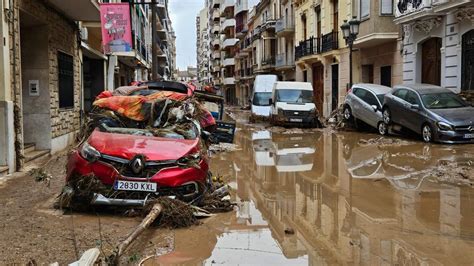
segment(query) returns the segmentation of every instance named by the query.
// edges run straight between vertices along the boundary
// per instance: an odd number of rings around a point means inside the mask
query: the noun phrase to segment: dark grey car
[[[384,98],[383,113],[384,122],[388,125],[392,125],[396,124],[420,134],[425,142],[458,143],[474,143],[474,108],[469,105],[458,96],[451,91],[434,85],[420,84],[408,85],[395,86],[392,93],[386,94]]]

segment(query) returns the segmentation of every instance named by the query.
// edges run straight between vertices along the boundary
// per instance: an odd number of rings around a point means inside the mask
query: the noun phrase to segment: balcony
[[[221,26],[221,32],[223,32],[228,29],[234,27],[235,27],[236,23],[235,19],[225,19]]]
[[[276,22],[277,21],[273,19],[269,19],[265,21],[261,26],[261,30],[262,32],[267,31],[275,30]]]
[[[298,46],[296,46],[295,51],[295,56],[297,60],[300,58],[311,55],[320,54],[321,52],[321,39],[317,37],[310,37],[310,38],[303,41],[300,41]]]
[[[223,43],[223,49],[234,47],[238,42],[239,40],[235,38],[228,38],[230,39],[225,39]]]
[[[218,48],[220,45],[220,40],[218,39],[214,39],[213,41],[212,39],[211,45],[215,47],[216,48]]]
[[[271,57],[267,57],[261,62],[262,68],[263,69],[273,68],[275,65],[275,57],[273,56],[269,56]]]
[[[247,25],[244,23],[237,23],[236,25],[236,29],[235,31],[238,38],[242,38],[246,36],[245,35],[248,31]]]
[[[358,48],[363,48],[375,46],[383,43],[391,41],[395,41],[398,37],[399,25],[393,24],[393,16],[373,16],[369,20],[361,21],[359,29],[359,33],[353,45]]]
[[[224,77],[223,84],[226,85],[235,85],[235,78],[233,77],[226,77],[225,79]]]
[[[223,61],[222,65],[225,67],[230,66],[236,65],[235,64],[235,58],[225,58]]]
[[[213,26],[212,27],[212,34],[219,34],[220,32],[220,27],[219,25],[215,25]]]
[[[289,55],[285,54],[278,54],[276,58],[275,65],[276,68],[284,69],[285,68],[290,68],[295,66],[295,63],[294,58]]]
[[[221,52],[219,51],[216,51],[212,52],[212,58],[215,59],[220,59],[221,57]]]
[[[242,12],[244,11],[248,11],[248,1],[236,1],[235,6],[235,15],[237,15]]]
[[[223,0],[221,5],[220,7],[221,15],[225,14],[225,12],[231,10],[229,9],[234,8],[234,0]],[[233,13],[232,11],[232,15],[234,15]]]
[[[219,9],[213,9],[213,12],[212,10],[211,16],[212,20],[217,21],[221,20],[220,19],[220,13]]]
[[[283,36],[291,34],[294,34],[295,28],[295,26],[294,21],[292,17],[283,17],[277,21],[275,27],[275,32],[279,35]]]
[[[62,13],[73,20],[78,21],[96,22],[100,22],[100,17],[99,6],[95,0],[49,0],[50,3]]]
[[[336,31],[329,33],[322,36],[321,39],[321,52],[323,53],[328,52],[332,50],[336,50],[339,48],[338,45],[338,32]]]

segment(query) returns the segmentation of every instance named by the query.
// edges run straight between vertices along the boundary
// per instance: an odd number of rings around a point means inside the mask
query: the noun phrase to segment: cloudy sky
[[[174,30],[175,30],[177,38],[176,42],[177,50],[177,68],[184,69],[188,66],[196,66],[196,17],[201,9],[204,8],[204,4],[205,0],[169,0],[169,10]],[[249,0],[249,7],[258,3],[258,0]]]

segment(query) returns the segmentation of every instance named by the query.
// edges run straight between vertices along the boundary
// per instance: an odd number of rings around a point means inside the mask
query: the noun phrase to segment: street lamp
[[[349,60],[350,68],[349,67],[350,77],[349,88],[352,87],[353,83],[353,79],[352,60],[353,43],[356,39],[359,33],[359,29],[360,21],[354,16],[350,21],[344,20],[344,22],[340,27],[343,34],[343,37],[348,45],[350,50],[350,56]]]

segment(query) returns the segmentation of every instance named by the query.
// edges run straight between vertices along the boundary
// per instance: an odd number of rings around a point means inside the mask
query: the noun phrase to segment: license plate
[[[474,138],[474,134],[466,134],[465,133],[464,138],[469,139],[470,139]]]
[[[115,182],[114,188],[115,190],[130,191],[135,191],[152,192],[156,192],[157,188],[157,184],[155,183],[144,182],[124,181],[120,181],[120,180]]]
[[[303,120],[304,119],[290,118],[290,122],[302,122]]]

